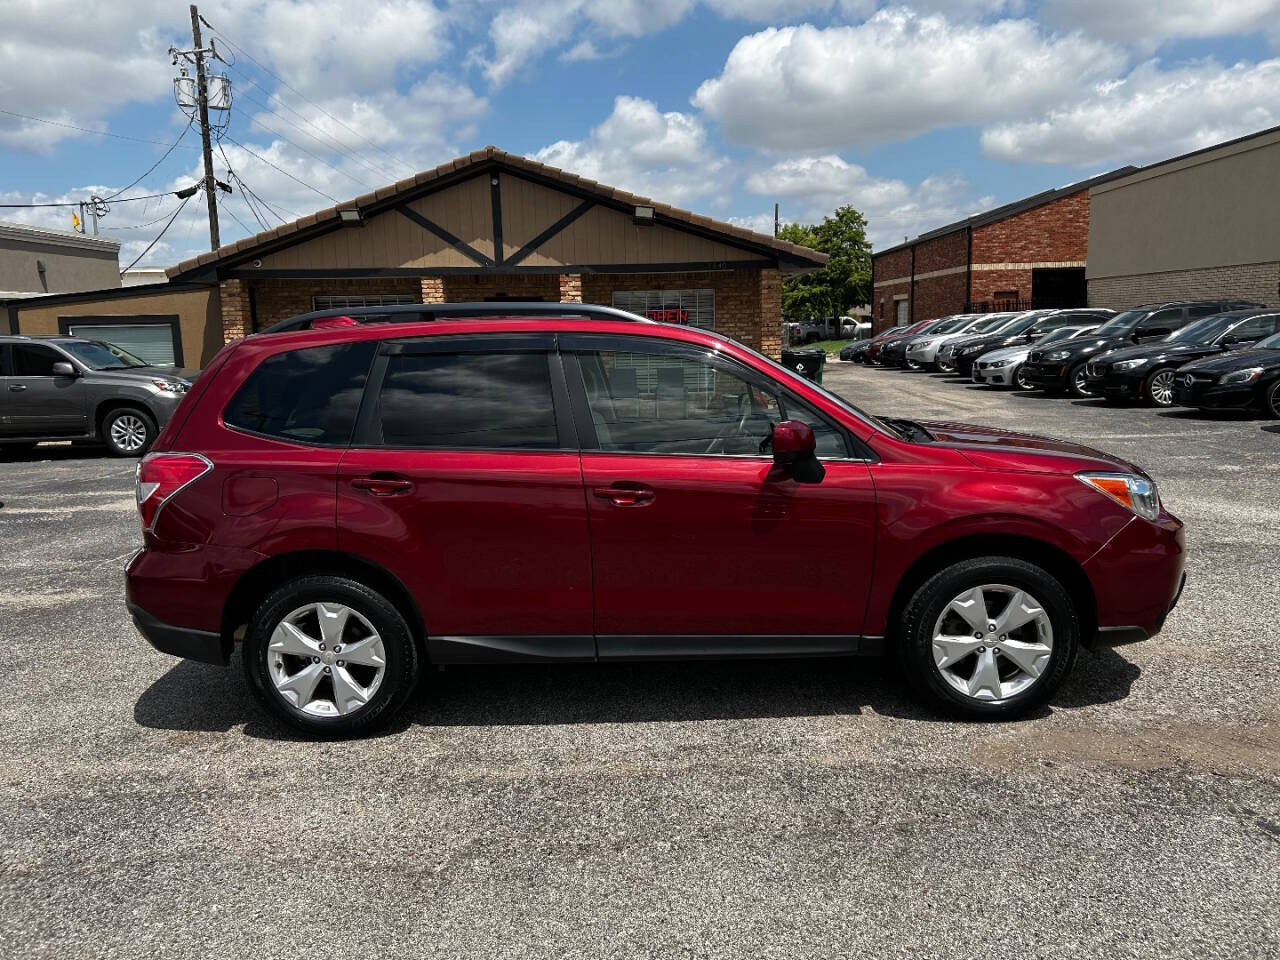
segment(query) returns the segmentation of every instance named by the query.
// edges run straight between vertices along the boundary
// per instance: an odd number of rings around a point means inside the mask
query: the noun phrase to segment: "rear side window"
[[[56,362],[64,360],[62,356],[48,347],[26,344],[13,344],[12,349],[13,376],[30,376],[37,377],[53,376],[53,366]]]
[[[548,355],[542,352],[433,353],[391,355],[382,385],[379,407],[383,442],[389,446],[467,449],[554,449],[560,446],[554,413]]]
[[[296,350],[269,357],[257,367],[237,392],[224,412],[223,419],[227,425],[255,433],[297,442],[324,445],[344,445],[349,442],[359,408],[376,343],[368,341]]]

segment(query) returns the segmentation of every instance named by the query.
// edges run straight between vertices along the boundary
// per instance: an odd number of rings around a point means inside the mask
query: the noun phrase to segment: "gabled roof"
[[[934,229],[897,245],[873,252],[874,257],[908,248],[917,244],[965,229],[972,229],[1000,221],[1104,183],[1130,175],[1140,168],[1129,165],[1085,180],[1042,192]]]
[[[816,268],[828,262],[827,254],[620,190],[532,160],[488,146],[479,150],[369,193],[179,263],[167,271],[170,278],[191,278],[228,263],[248,260],[256,253],[274,250],[328,230],[340,222],[339,211],[357,209],[366,217],[432,191],[471,177],[491,168],[504,169],[621,209],[642,206],[654,207],[656,222],[696,232],[785,261],[794,268]]]

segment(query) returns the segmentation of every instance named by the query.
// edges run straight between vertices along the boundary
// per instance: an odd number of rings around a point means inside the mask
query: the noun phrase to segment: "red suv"
[[[421,315],[423,306],[375,322],[316,316],[232,343],[201,374],[138,469],[137,493],[146,546],[127,564],[127,604],[140,631],[163,652],[226,665],[237,640],[252,690],[277,715],[316,734],[348,734],[372,727],[403,708],[425,664],[831,655],[893,653],[918,692],[940,709],[975,718],[1009,718],[1046,702],[1071,669],[1079,645],[1144,639],[1157,632],[1182,589],[1183,525],[1162,508],[1153,480],[1128,463],[1072,443],[969,426],[873,416],[732,340],[695,328],[654,323],[596,307],[488,305]]]

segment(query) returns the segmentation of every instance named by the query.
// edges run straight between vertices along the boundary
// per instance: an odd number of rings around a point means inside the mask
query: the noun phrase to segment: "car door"
[[[441,336],[383,343],[375,360],[353,443],[340,463],[338,481],[338,530],[341,549],[366,557],[396,573],[411,591],[425,622],[432,659],[439,663],[521,658],[589,659],[594,657],[589,533],[579,458],[553,334],[493,335],[461,337]]]
[[[717,352],[648,337],[583,335],[560,337],[582,450],[582,467],[591,526],[597,644],[600,657],[802,654],[856,651],[873,569],[875,496],[867,463],[842,428],[758,371]],[[827,473],[820,484],[801,484],[774,469],[767,443],[773,424],[792,417],[813,425]]]
[[[69,362],[67,357],[47,345],[27,342],[10,343],[10,373],[5,379],[4,391],[8,432],[17,436],[83,435],[88,429],[87,399],[79,376],[54,376],[53,369],[54,363]]]

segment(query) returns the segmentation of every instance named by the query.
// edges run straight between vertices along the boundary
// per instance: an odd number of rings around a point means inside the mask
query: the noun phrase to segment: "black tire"
[[[421,659],[411,631],[399,610],[380,593],[357,581],[333,575],[315,574],[289,581],[268,595],[256,609],[246,631],[241,657],[247,680],[256,697],[270,712],[292,726],[319,738],[342,738],[370,733],[393,719],[411,697],[418,680]],[[364,617],[380,635],[385,653],[384,675],[368,702],[348,714],[335,716],[315,716],[292,704],[275,688],[268,663],[270,638],[278,625],[292,612],[309,603],[341,603]]]
[[[1026,378],[1025,368],[1025,364],[1020,364],[1015,370],[1012,377],[1013,382],[1016,389],[1025,390],[1030,390],[1034,389],[1034,385]]]
[[[1263,412],[1273,419],[1280,419],[1280,380],[1276,380],[1264,393],[1263,398]]]
[[[1143,388],[1144,399],[1148,405],[1166,408],[1173,406],[1173,380],[1174,372],[1173,368],[1165,367],[1156,370],[1147,378]],[[1161,390],[1159,386],[1167,386],[1167,392]],[[1167,385],[1165,382],[1167,374]]]
[[[1079,614],[1070,596],[1058,580],[1042,568],[1018,558],[992,556],[958,562],[934,574],[916,590],[903,611],[896,648],[903,671],[915,692],[930,706],[942,713],[974,720],[1002,720],[1016,718],[1040,707],[1054,694],[1071,671],[1078,652],[1081,628]],[[952,600],[971,588],[987,584],[1004,584],[1026,592],[1035,598],[1047,615],[1053,631],[1053,644],[1049,662],[1029,688],[999,701],[978,701],[954,689],[943,677],[933,655],[933,628]]]
[[[123,457],[141,457],[148,451],[154,442],[158,432],[155,421],[149,413],[136,407],[123,407],[112,410],[102,419],[101,438],[113,455]]]
[[[908,359],[904,361],[907,369],[915,371],[921,369],[921,364],[917,361]]]
[[[1085,384],[1085,362],[1082,361],[1070,369],[1067,374],[1066,390],[1070,395],[1080,398],[1089,398],[1095,396]]]

